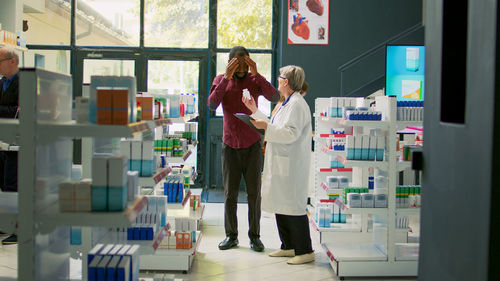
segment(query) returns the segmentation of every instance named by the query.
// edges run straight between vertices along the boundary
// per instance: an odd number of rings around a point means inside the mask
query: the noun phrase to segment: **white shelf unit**
[[[383,121],[351,121],[315,115],[315,134],[323,134],[331,128],[348,127],[353,127],[353,132],[357,135],[363,134],[372,129],[378,129],[379,133],[386,136],[386,148],[384,161],[363,161],[345,160],[345,155],[340,154],[334,156],[348,168],[352,168],[352,179],[366,187],[368,169],[378,169],[386,171],[388,175],[388,208],[353,208],[342,211],[344,214],[361,215],[361,228],[347,226],[335,228],[336,224],[331,228],[318,228],[322,245],[328,255],[331,266],[339,277],[370,276],[416,276],[418,263],[416,257],[400,258],[396,259],[396,241],[398,237],[405,236],[410,229],[396,229],[396,215],[418,214],[419,210],[415,208],[399,209],[395,208],[397,179],[399,172],[411,167],[411,163],[407,161],[396,161],[396,132],[399,127],[403,129],[407,126],[419,126],[423,122],[396,122],[396,99],[384,96],[376,98],[376,110],[382,112]],[[319,198],[325,198],[325,176],[329,174],[325,166],[325,157],[331,157],[321,150],[325,145],[320,138],[316,138],[315,147],[315,195]],[[375,235],[375,228],[365,231],[364,227],[368,225],[369,216],[380,218],[385,222],[385,230],[381,236],[378,227]],[[316,103],[316,112],[325,112],[329,105],[329,98],[317,98]]]
[[[38,69],[28,68],[20,70],[20,106],[21,110],[17,127],[20,148],[19,153],[19,182],[17,223],[18,227],[18,280],[46,280],[69,279],[69,226],[88,226],[105,225],[109,227],[119,227],[128,226],[145,205],[144,198],[138,199],[124,212],[81,213],[60,213],[58,203],[58,184],[71,178],[73,138],[101,136],[110,134],[119,137],[132,135],[137,132],[135,126],[102,126],[77,124],[71,121],[72,81],[70,76]],[[13,129],[13,123],[6,126]]]
[[[161,246],[152,254],[141,254],[140,261],[140,266],[141,270],[175,271],[180,270],[186,273],[189,271],[194,261],[194,258],[197,252],[200,242],[202,238],[202,232],[197,230],[196,235],[196,241],[191,249],[167,249]]]

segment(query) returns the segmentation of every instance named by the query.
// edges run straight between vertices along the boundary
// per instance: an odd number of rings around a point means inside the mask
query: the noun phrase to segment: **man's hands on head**
[[[249,66],[251,74],[255,76],[258,74],[257,67],[256,63],[248,56],[244,56],[244,60],[247,65]]]
[[[237,58],[235,57],[231,59],[226,67],[226,71],[224,77],[226,80],[230,80],[232,79],[235,72],[239,66],[239,63]]]
[[[244,67],[241,65],[247,65],[252,75],[254,75],[254,76],[258,74],[257,66],[255,62],[248,56],[245,56],[241,57],[235,57],[230,60],[226,68],[226,71],[224,77],[227,81],[232,79],[235,72],[237,72],[240,67]]]

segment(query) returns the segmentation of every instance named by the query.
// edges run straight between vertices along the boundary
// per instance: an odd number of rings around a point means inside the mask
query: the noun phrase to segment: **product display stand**
[[[133,124],[129,126],[104,126],[75,124],[71,121],[72,81],[71,76],[37,69],[21,69],[19,73],[21,83],[19,91],[20,113],[18,125],[13,122],[5,126],[13,133],[16,126],[19,137],[19,162],[18,183],[19,189],[17,222],[18,246],[18,280],[28,281],[33,280],[51,280],[69,279],[69,226],[94,226],[121,227],[130,225],[145,205],[144,198],[140,198],[129,204],[129,208],[122,212],[80,213],[59,213],[58,192],[59,183],[71,179],[73,138],[106,136],[125,137],[141,131],[143,123]]]
[[[189,203],[191,194],[196,194],[201,195],[201,192],[197,192],[198,190],[185,189],[183,201],[179,203],[168,203],[167,206],[168,211],[167,216],[167,223],[173,227],[175,224],[175,218],[188,218],[195,219],[197,223],[196,239],[191,249],[170,249],[160,241],[159,247],[154,251],[147,253],[141,251],[140,262],[140,270],[167,271],[183,271],[185,274],[191,268],[196,252],[202,237],[202,234],[199,228],[199,222],[203,216],[204,204],[196,210],[192,210]],[[178,164],[182,164],[192,153],[197,145],[197,141],[194,142],[184,154],[183,157],[167,157],[166,161],[169,165]],[[153,187],[153,194],[160,195],[164,195],[163,181],[147,182],[141,178],[139,184],[142,187]],[[169,118],[171,123],[183,123],[187,122],[195,117],[195,114],[181,118]],[[191,184],[193,183],[196,176],[196,172],[191,179]]]
[[[377,129],[378,133],[386,137],[384,161],[368,161],[346,160],[345,153],[335,152],[334,158],[344,165],[346,169],[353,168],[349,178],[355,186],[368,186],[368,171],[373,169],[374,171],[381,170],[387,172],[388,188],[387,199],[388,203],[387,208],[352,208],[342,211],[343,214],[361,216],[361,226],[350,223],[334,224],[329,228],[319,228],[312,218],[312,223],[320,233],[321,243],[329,258],[330,264],[338,276],[343,277],[366,276],[417,276],[418,255],[404,256],[395,252],[408,244],[403,238],[407,236],[408,229],[396,229],[396,215],[419,214],[419,208],[396,209],[396,188],[399,172],[410,167],[409,161],[398,163],[396,149],[396,128],[411,125],[421,125],[423,122],[396,122],[396,102],[395,98],[383,96],[376,98],[376,104],[375,111],[382,111],[382,121],[353,121],[320,116],[319,112],[328,112],[329,98],[316,98],[315,131],[320,137],[316,137],[315,148],[315,195],[317,200],[328,197],[326,190],[325,177],[339,171],[331,173],[326,170],[330,156],[334,153],[325,148],[325,142],[321,137],[323,133],[328,132],[331,128],[352,127],[355,135],[368,134],[370,130]],[[373,227],[375,221],[384,222],[382,227]]]

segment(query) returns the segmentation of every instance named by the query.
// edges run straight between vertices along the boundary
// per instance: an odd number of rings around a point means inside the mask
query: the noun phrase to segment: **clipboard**
[[[259,129],[254,126],[250,121],[251,118],[250,115],[245,114],[241,113],[235,113],[234,116],[236,117],[253,129],[255,130],[262,135],[266,134],[264,129]]]

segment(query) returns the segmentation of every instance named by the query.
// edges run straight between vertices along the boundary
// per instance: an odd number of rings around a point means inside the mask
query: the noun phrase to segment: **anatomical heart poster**
[[[303,44],[328,45],[329,40],[328,36],[329,34],[328,30],[329,24],[329,0],[288,0],[288,35],[287,40],[288,44]]]

